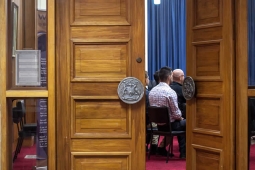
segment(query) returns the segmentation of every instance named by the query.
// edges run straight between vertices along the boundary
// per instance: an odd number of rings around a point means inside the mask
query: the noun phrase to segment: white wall
[[[145,0],[145,70],[148,71],[148,52],[147,54],[148,48],[148,44],[147,29],[147,0]]]

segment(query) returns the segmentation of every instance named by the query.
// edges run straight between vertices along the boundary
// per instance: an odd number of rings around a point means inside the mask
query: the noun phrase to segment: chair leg
[[[164,147],[166,147],[166,136],[164,136]]]
[[[21,140],[19,137],[19,141],[17,149],[17,154],[20,153]]]
[[[20,153],[23,143],[24,138],[22,137],[21,137],[20,141],[21,139],[19,148],[18,153]]]
[[[166,163],[168,163],[169,157],[170,148],[172,148],[172,142],[173,144],[172,137],[171,135],[170,140],[170,144],[168,148],[167,154],[167,158]],[[166,137],[165,136],[165,138],[166,138]],[[171,155],[172,155],[172,154],[171,153]]]
[[[173,154],[173,136],[171,136],[171,146],[170,144],[171,148],[171,157]]]
[[[150,136],[151,134],[150,142],[150,146],[148,154],[148,160],[150,160],[150,155],[151,151],[152,141],[153,136],[151,132]]]
[[[19,148],[21,141],[21,140],[19,136],[17,143],[15,151],[13,158],[13,163],[17,157],[17,156],[19,152]]]

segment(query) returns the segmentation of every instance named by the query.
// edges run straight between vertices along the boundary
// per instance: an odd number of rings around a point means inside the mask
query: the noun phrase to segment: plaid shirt
[[[178,107],[177,95],[175,91],[172,89],[171,89],[169,85],[163,82],[161,82],[151,90],[149,94],[149,100],[150,106],[155,106],[160,107],[165,106],[169,108],[170,120],[172,122],[173,122],[180,119],[182,115],[181,112]]]

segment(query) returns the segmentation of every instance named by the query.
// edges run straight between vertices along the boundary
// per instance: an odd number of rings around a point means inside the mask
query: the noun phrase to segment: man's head
[[[180,69],[175,69],[173,72],[173,81],[177,82],[181,84],[183,84],[184,79],[185,77],[184,76],[184,72]]]
[[[158,85],[160,80],[159,79],[159,70],[155,72],[153,76],[154,76],[154,80],[156,81],[156,85],[157,83]]]
[[[149,84],[149,76],[147,71],[145,71],[145,81],[147,87]]]
[[[168,84],[170,84],[173,80],[172,73],[172,69],[169,67],[163,67],[159,70],[159,74],[160,82],[164,82]]]

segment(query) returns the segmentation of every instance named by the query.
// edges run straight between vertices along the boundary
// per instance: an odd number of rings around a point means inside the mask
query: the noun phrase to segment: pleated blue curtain
[[[150,77],[153,77],[153,74],[163,66],[168,66],[174,69],[178,68],[182,69],[186,74],[186,0],[161,0],[161,4],[157,5],[154,4],[154,0],[148,0],[147,12],[148,16],[147,20],[148,26],[148,72]]]
[[[253,0],[248,0],[248,57],[249,55],[248,64],[248,85],[251,86],[255,86],[255,1]]]

